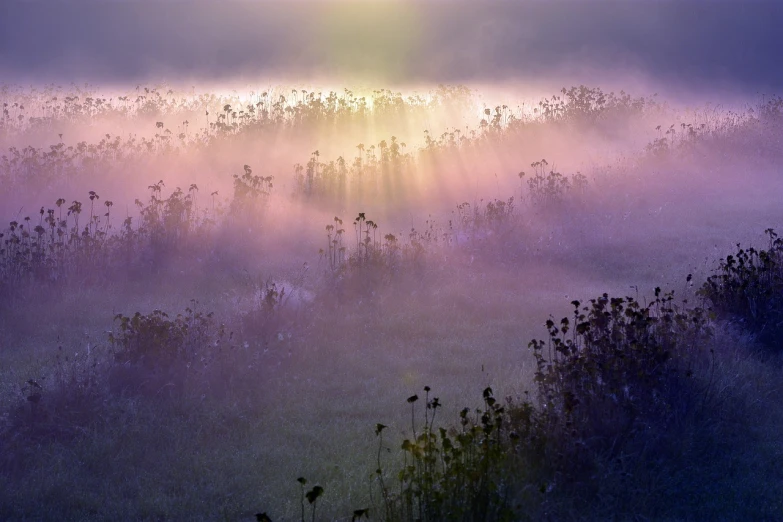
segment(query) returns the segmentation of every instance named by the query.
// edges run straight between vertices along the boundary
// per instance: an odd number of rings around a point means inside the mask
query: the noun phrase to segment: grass
[[[514,303],[496,304],[496,320],[483,324],[476,316],[477,301],[468,300],[460,307],[438,308],[378,317],[359,305],[349,306],[338,321],[331,313],[314,326],[318,345],[299,345],[289,362],[283,361],[285,372],[249,372],[226,397],[182,402],[168,397],[163,400],[117,399],[112,408],[128,411],[95,431],[68,444],[64,462],[50,460],[46,455],[63,447],[61,442],[49,443],[47,453],[34,453],[22,468],[35,472],[5,491],[21,495],[44,477],[53,483],[48,490],[57,491],[74,478],[73,469],[83,470],[85,483],[93,472],[104,477],[95,493],[70,490],[67,497],[47,496],[47,505],[67,510],[75,518],[90,517],[90,511],[81,503],[97,497],[139,518],[198,512],[207,518],[220,516],[220,508],[233,515],[262,507],[277,518],[298,518],[296,474],[314,477],[326,488],[319,511],[329,519],[367,505],[375,441],[371,430],[376,421],[389,425],[391,434],[411,433],[409,415],[400,398],[430,383],[445,405],[440,420],[456,419],[464,399],[488,384],[530,382],[529,377],[518,374],[519,348],[509,350],[532,326],[513,325],[515,314],[500,310]],[[108,459],[120,464],[112,469],[146,471],[127,499],[119,499],[106,487],[127,480],[99,466]],[[746,401],[774,390],[771,374],[739,394]],[[763,376],[771,370],[737,348],[734,356]],[[49,519],[54,515],[17,498],[13,502],[22,512]],[[267,469],[292,469],[291,484],[267,476]],[[218,484],[231,484],[233,503],[211,490]],[[484,367],[464,365],[481,350],[486,352]],[[774,432],[759,437],[771,437],[766,443],[752,443],[774,452]],[[353,441],[349,460],[342,442],[346,439]],[[567,515],[568,497],[556,499]],[[191,482],[183,477],[208,476],[212,479]],[[106,517],[106,508],[95,508],[94,517]],[[358,333],[351,328],[358,321],[368,326]],[[257,497],[279,500],[258,506]],[[733,495],[755,495],[760,493],[742,489]],[[475,347],[464,342],[467,337],[474,338]],[[283,448],[300,448],[291,455]],[[355,354],[361,354],[362,364],[357,365]],[[387,370],[379,377],[378,366]],[[208,507],[198,502],[209,498]],[[163,428],[150,431],[148,425]],[[189,455],[184,461],[175,455]]]

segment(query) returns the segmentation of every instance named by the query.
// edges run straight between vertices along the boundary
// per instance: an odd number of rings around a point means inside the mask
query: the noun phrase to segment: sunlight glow
[[[382,83],[406,81],[409,67],[422,43],[423,25],[407,2],[385,3],[359,5],[352,3],[338,3],[326,7],[322,25],[315,30],[321,33],[317,40],[323,42],[323,52],[329,69],[326,73],[346,79]]]

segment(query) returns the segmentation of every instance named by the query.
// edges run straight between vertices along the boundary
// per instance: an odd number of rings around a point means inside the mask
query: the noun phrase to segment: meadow
[[[535,98],[510,88],[482,91],[481,86],[421,86],[401,91],[383,88],[114,86],[24,87],[0,86],[0,416],[0,520],[780,520],[783,516],[783,409],[779,405],[783,303],[782,176],[783,98],[769,96],[700,105],[579,85]]]

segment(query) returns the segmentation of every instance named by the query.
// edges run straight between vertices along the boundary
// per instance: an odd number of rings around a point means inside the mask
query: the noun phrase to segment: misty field
[[[426,85],[410,89],[265,86],[210,87],[0,86],[0,520],[783,520],[783,409],[779,402],[783,323],[783,180],[783,98],[760,95],[719,105],[576,86],[542,94],[501,87]]]

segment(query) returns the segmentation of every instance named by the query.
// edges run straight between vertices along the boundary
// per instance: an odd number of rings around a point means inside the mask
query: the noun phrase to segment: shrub
[[[632,297],[612,298],[605,294],[583,307],[579,301],[573,301],[574,310],[572,318],[563,318],[559,324],[550,318],[546,324],[550,339],[530,341],[537,366],[536,376],[540,406],[538,415],[526,417],[537,424],[532,427],[549,447],[548,455],[567,464],[570,476],[577,479],[580,466],[589,468],[593,456],[600,454],[610,459],[627,451],[636,438],[645,445],[697,406],[696,399],[706,397],[693,378],[698,359],[699,349],[710,334],[707,315],[702,308],[681,308],[674,305],[672,293],[664,294],[656,287],[654,300],[645,306]]]
[[[460,427],[455,429],[434,428],[435,416],[440,403],[437,397],[429,398],[430,387],[425,387],[424,421],[417,434],[415,408],[419,397],[415,394],[406,400],[411,406],[411,439],[405,438],[401,445],[403,456],[402,467],[397,475],[399,489],[387,486],[381,462],[384,425],[378,424],[375,431],[379,439],[376,474],[381,490],[386,520],[434,521],[447,520],[511,520],[514,516],[510,503],[510,493],[513,478],[506,466],[516,436],[505,429],[507,422],[505,408],[496,401],[491,388],[486,388],[483,393],[484,407],[472,413],[468,407],[460,412]]]
[[[146,315],[136,312],[133,316],[115,315],[115,321],[119,323],[116,331],[109,334],[109,341],[115,351],[115,357],[119,365],[113,369],[111,377],[113,387],[157,393],[168,388],[174,395],[183,393],[187,374],[205,370],[218,351],[226,337],[224,327],[215,325],[213,314],[200,312],[188,307],[184,313],[172,318],[165,312],[157,309]]]
[[[570,178],[552,169],[547,175],[544,171],[549,164],[545,158],[536,162],[531,163],[535,175],[527,180],[527,184],[530,202],[537,207],[547,209],[555,208],[565,202],[567,197],[575,193],[582,193],[587,185],[587,177],[578,172]],[[518,175],[521,181],[525,179],[525,172],[520,172]]]
[[[655,109],[660,105],[652,98],[635,98],[621,90],[619,95],[612,92],[606,94],[599,88],[581,85],[561,89],[560,94],[540,101],[534,112],[541,121],[548,122],[567,122],[578,124],[595,123],[599,120],[619,117],[625,119],[634,116],[638,116]]]
[[[335,217],[332,224],[326,225],[327,241],[327,248],[319,250],[320,260],[326,264],[326,293],[341,299],[354,296],[367,297],[374,295],[375,291],[388,284],[404,272],[415,274],[423,267],[426,249],[425,244],[430,237],[412,229],[407,242],[400,241],[393,233],[382,234],[377,223],[366,218],[366,214],[362,212],[354,219],[355,247],[352,251],[344,244],[345,232],[342,219]]]
[[[252,175],[252,168],[248,165],[243,166],[244,173],[241,176],[237,174],[233,175],[234,183],[234,195],[230,209],[232,213],[239,214],[252,213],[258,206],[266,203],[271,193],[273,186],[273,176],[267,176]]]
[[[89,217],[81,215],[87,212],[87,206],[76,200],[66,207],[66,201],[60,197],[55,203],[57,209],[40,207],[38,222],[28,216],[21,221],[11,221],[7,229],[0,233],[0,285],[7,286],[8,290],[24,290],[23,284],[31,282],[57,283],[75,277],[82,281],[104,282],[114,273],[113,268],[149,268],[161,259],[203,242],[214,221],[205,214],[201,217],[195,204],[198,187],[193,183],[186,194],[178,186],[166,199],[161,196],[163,181],[150,185],[151,196],[147,205],[137,199],[135,203],[139,210],[139,226],[134,228],[132,217],[125,218],[119,230],[115,232],[111,224],[112,201],[104,200],[105,213],[99,212],[99,194],[89,191]]]
[[[140,226],[134,239],[130,220],[126,220],[124,232],[124,239],[128,240],[135,239],[141,246],[148,241],[155,251],[156,255],[161,256],[169,251],[181,248],[188,239],[193,240],[199,233],[203,233],[212,222],[206,219],[200,219],[195,202],[198,189],[197,185],[191,184],[186,195],[179,186],[166,198],[161,197],[163,184],[162,180],[148,187],[151,192],[149,201],[145,206],[138,198],[135,202],[140,214]]]
[[[700,290],[700,294],[708,300],[714,310],[719,316],[737,321],[745,328],[757,336],[758,341],[773,349],[778,349],[783,333],[783,264],[783,240],[771,229],[766,229],[769,240],[768,250],[744,249],[738,244],[736,253],[720,260],[717,273],[709,277]]]
[[[480,238],[491,234],[504,232],[513,225],[514,206],[514,197],[510,197],[508,200],[494,199],[483,205],[483,200],[476,202],[473,208],[467,201],[457,205],[457,218],[456,223],[458,227],[456,242],[461,243],[463,238],[468,239]]]

